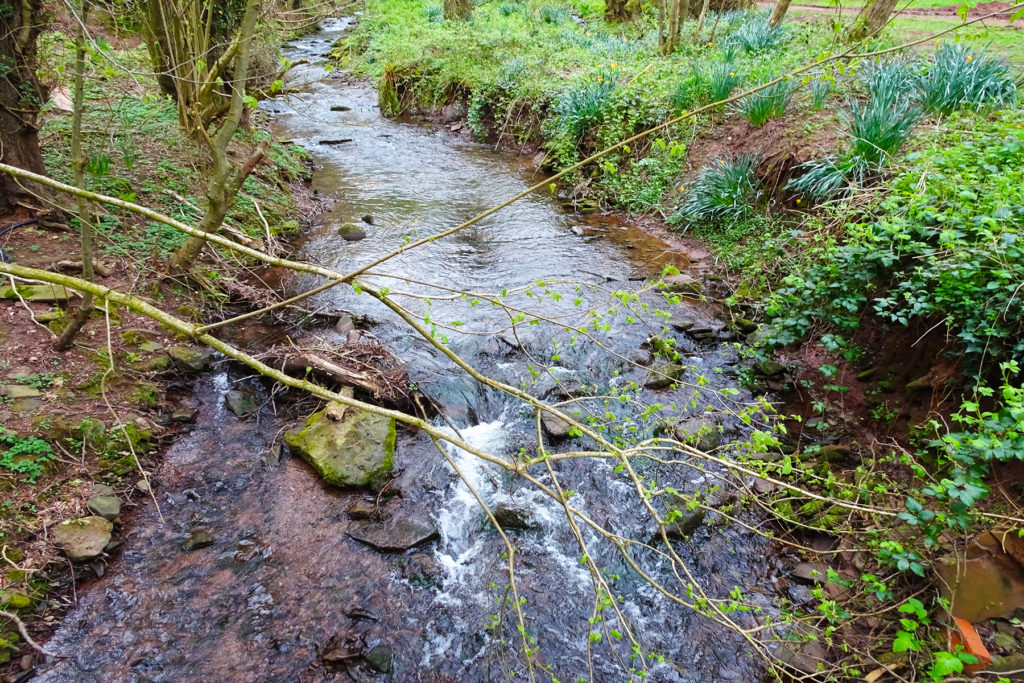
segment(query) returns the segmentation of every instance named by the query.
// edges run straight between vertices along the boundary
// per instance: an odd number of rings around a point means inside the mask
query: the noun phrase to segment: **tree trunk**
[[[783,20],[788,10],[792,0],[777,0],[775,5],[769,22],[771,26],[778,26]]]
[[[605,0],[605,20],[608,22],[622,22],[629,21],[637,17],[640,9],[640,4],[638,0]],[[665,0],[670,2],[673,0]]]
[[[897,5],[897,0],[872,0],[862,9],[851,29],[848,36],[851,41],[858,41],[877,36],[886,25]]]
[[[469,19],[473,8],[473,0],[443,0],[443,6],[444,18],[448,20],[459,21],[464,21]]]
[[[165,29],[163,18],[162,0],[149,0],[146,4],[143,25],[143,32],[153,69],[162,92],[171,97],[177,99],[178,94],[172,74],[171,51],[167,43],[167,33]]]
[[[235,168],[228,158],[227,147],[239,127],[244,109],[245,87],[248,72],[249,52],[261,6],[260,0],[249,0],[236,42],[238,46],[235,54],[234,81],[231,87],[232,94],[228,113],[214,134],[209,138],[209,146],[213,162],[213,168],[207,187],[207,207],[199,227],[204,232],[217,233],[229,211],[242,184],[267,152],[267,143],[261,144],[245,164],[240,168]],[[171,272],[184,272],[190,268],[201,252],[206,242],[203,238],[192,236],[186,241],[171,260]]]
[[[704,0],[695,26],[693,37],[693,42],[695,43],[699,40],[700,34],[703,28],[704,21],[710,5],[710,0]]]
[[[84,80],[86,45],[87,39],[85,25],[88,7],[84,1],[80,1],[77,8],[79,16],[73,71],[74,86],[73,99],[73,113],[71,151],[71,162],[75,187],[84,188],[84,175],[86,162],[82,149],[82,123],[84,100]],[[81,240],[83,279],[92,282],[94,277],[91,218],[88,211],[88,201],[80,195],[77,199],[77,209]],[[59,351],[64,351],[72,345],[75,338],[88,319],[93,307],[93,294],[85,291],[80,307],[56,342],[54,347]]]
[[[0,162],[42,174],[44,170],[38,138],[38,117],[40,109],[47,97],[37,78],[37,38],[46,23],[42,0],[0,0],[0,63],[3,67],[0,78]],[[0,180],[0,210],[10,209],[16,198],[30,193],[25,186],[20,185],[10,176],[5,174]]]

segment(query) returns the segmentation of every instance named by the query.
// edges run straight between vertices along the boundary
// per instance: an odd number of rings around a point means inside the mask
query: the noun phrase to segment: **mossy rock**
[[[88,561],[99,556],[110,541],[113,529],[112,522],[102,517],[94,516],[77,519],[72,519],[64,521],[55,528],[53,534],[54,544],[65,552],[68,558],[73,561]]]
[[[342,404],[332,403],[325,409],[312,415],[303,427],[286,432],[284,440],[291,450],[310,463],[326,483],[345,488],[371,487],[376,488],[383,484],[388,473],[393,470],[396,429],[394,420],[370,412],[347,409]]]

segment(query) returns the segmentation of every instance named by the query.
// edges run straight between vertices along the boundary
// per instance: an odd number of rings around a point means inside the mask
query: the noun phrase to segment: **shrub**
[[[755,126],[760,127],[771,118],[777,118],[783,115],[792,98],[793,88],[789,82],[781,81],[764,89],[746,96],[738,100],[735,108],[737,112]]]
[[[729,40],[743,47],[746,52],[753,53],[773,48],[783,43],[788,38],[788,33],[783,24],[773,25],[769,23],[768,13],[754,13],[730,36]]]
[[[893,105],[888,104],[883,97],[874,97],[868,103],[863,104],[855,100],[850,102],[850,113],[845,119],[853,137],[849,153],[877,169],[906,141],[913,127],[921,115],[921,110],[907,99]]]
[[[443,7],[438,5],[431,5],[424,8],[424,15],[429,22],[439,22],[443,21]]]
[[[927,111],[948,114],[963,106],[979,107],[985,104],[1012,106],[1016,101],[1019,82],[1012,77],[1009,65],[1002,59],[991,57],[983,51],[973,52],[964,44],[945,44],[938,49],[926,70],[918,79],[917,84],[921,91],[920,99],[922,105]]]
[[[717,64],[712,68],[708,77],[708,93],[711,102],[718,102],[727,99],[742,80],[742,77],[734,64],[727,62]]]
[[[595,77],[572,86],[559,97],[555,105],[559,130],[566,136],[578,138],[593,126],[601,121],[606,107],[616,87],[614,76],[608,70],[604,70]]]
[[[557,25],[563,24],[570,20],[570,15],[568,9],[564,7],[546,5],[539,8],[538,13],[540,17],[545,23]]]
[[[701,220],[729,220],[734,221],[744,218],[752,212],[754,204],[760,194],[760,184],[754,172],[759,159],[756,155],[740,155],[729,159],[719,159],[701,170],[685,197],[684,202],[680,209],[680,216],[690,221]]]

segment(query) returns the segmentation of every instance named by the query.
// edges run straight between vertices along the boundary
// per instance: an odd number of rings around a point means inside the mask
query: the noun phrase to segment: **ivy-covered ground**
[[[747,381],[783,399],[779,445],[748,460],[760,473],[793,485],[751,501],[775,520],[782,535],[820,550],[805,557],[825,577],[793,615],[813,625],[838,678],[945,680],[979,664],[973,655],[951,646],[947,640],[952,557],[996,557],[988,539],[999,537],[1010,560],[1008,580],[1024,582],[1024,514],[1024,398],[1020,368],[1024,353],[1024,265],[1019,238],[1024,222],[1024,117],[1018,108],[1024,60],[1017,26],[973,26],[917,44],[911,50],[858,59],[828,59],[849,47],[827,17],[799,13],[776,29],[756,10],[712,16],[700,27],[685,21],[680,46],[670,55],[660,54],[654,10],[630,24],[605,25],[600,2],[488,2],[477,6],[469,23],[445,21],[440,5],[420,0],[369,0],[354,30],[335,47],[342,65],[379,83],[384,112],[461,123],[478,139],[541,154],[544,167],[556,172],[650,127],[809,65],[813,67],[768,89],[670,126],[575,171],[550,188],[585,210],[617,210],[701,239],[711,247],[726,284],[705,289],[739,319],[761,323],[745,345],[754,362]],[[992,671],[1024,670],[1022,617],[1010,609],[953,603],[954,612],[971,615],[993,656]],[[955,25],[944,19],[900,17],[891,29],[855,50],[873,54]],[[801,490],[828,494],[828,501],[801,496]]]

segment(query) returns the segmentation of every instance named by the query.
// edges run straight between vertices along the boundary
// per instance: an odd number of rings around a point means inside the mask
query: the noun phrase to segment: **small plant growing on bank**
[[[559,97],[555,106],[558,128],[564,136],[579,138],[591,128],[602,120],[605,110],[616,87],[615,76],[605,68],[595,76],[569,88]]]
[[[916,67],[916,60],[906,57],[893,57],[883,61],[869,62],[861,68],[859,75],[860,79],[867,91],[871,101],[887,107],[891,107],[902,101],[912,98],[913,87]]]
[[[716,102],[727,99],[742,80],[741,76],[736,65],[728,62],[723,62],[715,65],[711,70],[708,76],[708,93],[711,102]]]
[[[771,24],[767,13],[756,13],[749,16],[739,28],[730,36],[730,40],[744,48],[745,52],[752,53],[760,52],[779,46],[787,39],[788,33],[783,24]]]
[[[822,111],[826,102],[834,87],[834,78],[823,76],[815,79],[812,83],[813,107],[813,111]]]
[[[1004,60],[987,55],[984,51],[972,51],[968,46],[961,44],[944,44],[937,51],[925,71],[917,80],[922,105],[926,111],[948,114],[961,107],[971,106],[976,108],[984,105],[1011,106],[1016,102],[1020,80],[1012,77],[1010,67]]]
[[[860,158],[877,169],[894,153],[899,149],[908,138],[913,127],[921,116],[921,109],[907,100],[891,105],[879,96],[865,105],[855,100],[850,102],[850,113],[846,120],[853,138],[850,149],[850,155]]]
[[[792,98],[793,89],[790,83],[786,81],[781,81],[773,85],[744,97],[738,101],[735,108],[738,113],[756,127],[764,125],[769,119],[782,117]]]
[[[708,77],[695,65],[688,76],[677,84],[671,95],[671,103],[674,111],[679,112],[700,106],[707,101],[710,85]]]
[[[684,202],[680,210],[680,216],[690,221],[707,220],[719,221],[724,220],[736,221],[749,215],[760,193],[760,185],[754,173],[759,157],[752,155],[741,155],[727,159],[718,159],[700,171],[692,186],[688,191]]]

